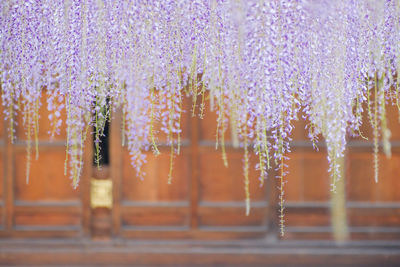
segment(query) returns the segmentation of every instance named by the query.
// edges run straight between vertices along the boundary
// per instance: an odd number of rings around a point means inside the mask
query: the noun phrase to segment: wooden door
[[[114,186],[113,231],[115,236],[127,238],[152,238],[163,239],[184,238],[207,239],[230,239],[256,237],[260,238],[265,236],[269,231],[270,206],[267,192],[268,186],[260,187],[257,178],[257,173],[252,169],[250,174],[252,202],[250,216],[245,216],[244,187],[242,165],[243,151],[232,147],[228,138],[226,143],[229,168],[224,167],[220,150],[215,151],[215,113],[209,112],[203,120],[190,116],[190,104],[186,102],[186,111],[183,115],[181,153],[174,158],[173,177],[172,184],[167,184],[170,165],[170,147],[166,145],[165,138],[161,135],[159,147],[161,155],[156,156],[150,151],[146,153],[148,161],[144,168],[146,175],[143,181],[137,178],[133,169],[130,164],[130,159],[127,149],[121,146],[121,121],[118,115],[112,123],[111,131],[111,174]],[[253,164],[255,158],[250,158]]]
[[[397,107],[388,106],[388,125],[391,131],[392,157],[388,158],[382,153],[382,143],[379,148],[379,182],[375,183],[374,179],[373,156],[373,136],[371,128],[365,114],[364,122],[361,132],[368,140],[361,138],[348,138],[348,146],[344,162],[345,198],[345,214],[344,218],[349,231],[349,238],[353,240],[400,240],[400,196],[399,191],[400,183],[400,122]],[[286,192],[286,233],[284,239],[332,239],[332,228],[331,205],[330,201],[331,197],[326,148],[324,142],[318,143],[319,151],[315,151],[311,142],[307,141],[304,122],[300,121],[296,123],[292,152],[289,156]]]
[[[54,237],[72,237],[77,238],[87,236],[89,232],[89,206],[88,181],[91,164],[86,164],[81,183],[78,189],[74,190],[71,185],[71,181],[64,175],[65,147],[65,141],[66,135],[64,131],[50,143],[48,132],[51,128],[48,121],[48,111],[43,105],[40,109],[40,126],[38,136],[38,144],[39,158],[35,160],[35,144],[32,145],[32,157],[30,169],[29,182],[27,182],[26,167],[26,136],[23,129],[21,117],[16,118],[16,137],[14,143],[10,142],[3,118],[3,107],[1,107],[0,142],[0,237],[33,237],[37,238]],[[90,146],[85,155],[85,162],[92,156]]]

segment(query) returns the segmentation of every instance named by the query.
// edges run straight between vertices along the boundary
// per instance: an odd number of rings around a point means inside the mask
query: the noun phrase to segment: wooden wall
[[[143,170],[148,174],[143,181],[137,178],[132,167],[127,149],[121,145],[121,115],[117,113],[111,126],[110,143],[110,167],[103,167],[103,174],[92,167],[92,146],[88,142],[85,152],[85,168],[78,190],[72,189],[71,181],[63,175],[65,155],[65,131],[51,143],[47,133],[50,129],[46,108],[42,107],[40,112],[39,159],[35,161],[35,151],[33,146],[30,182],[26,185],[26,137],[21,126],[21,118],[17,118],[16,139],[13,145],[9,141],[3,120],[0,126],[0,238],[27,237],[62,237],[93,238],[97,218],[108,218],[111,223],[101,226],[109,229],[102,238],[135,239],[139,238],[162,239],[235,239],[272,237],[280,240],[278,228],[276,180],[272,172],[264,187],[259,187],[258,174],[253,168],[257,158],[251,157],[250,185],[251,197],[251,211],[249,216],[245,216],[243,172],[242,168],[243,150],[232,148],[229,131],[226,135],[226,145],[229,168],[224,167],[220,149],[215,151],[215,113],[209,112],[204,119],[192,118],[190,112],[184,113],[181,155],[174,157],[173,184],[167,185],[170,156],[165,137],[159,138],[161,155],[157,157],[147,151],[147,163]],[[347,222],[352,240],[400,240],[400,130],[396,108],[390,108],[389,113],[389,126],[392,132],[392,158],[388,159],[380,153],[379,183],[375,184],[373,174],[372,136],[367,126],[362,133],[369,137],[368,141],[358,138],[350,139],[345,161],[346,201]],[[297,122],[294,135],[286,179],[285,240],[321,239],[326,240],[332,239],[330,207],[330,181],[324,143],[319,143],[319,151],[313,150],[312,144],[307,140],[303,122]],[[90,178],[102,176],[113,180],[113,209],[101,212],[89,209]],[[190,103],[186,103],[186,110],[190,110]]]

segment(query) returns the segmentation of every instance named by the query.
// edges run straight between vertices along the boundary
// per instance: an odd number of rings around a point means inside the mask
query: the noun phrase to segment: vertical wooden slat
[[[121,128],[121,124],[122,114],[121,110],[116,110],[113,115],[113,120],[109,123],[111,124],[109,149],[110,153],[110,162],[111,170],[110,174],[113,182],[113,197],[112,220],[112,233],[114,236],[118,236],[120,232],[121,226],[121,215],[120,211],[121,199],[121,190],[122,168],[122,144],[121,135],[122,133]]]
[[[11,234],[13,229],[14,209],[14,182],[13,184],[14,178],[14,150],[10,138],[6,138],[5,143],[6,141],[6,153],[5,162],[6,160],[5,166],[6,170],[5,183],[5,192],[4,196],[5,202],[5,215],[6,219],[5,224],[5,229],[7,233]]]
[[[346,209],[346,192],[345,185],[346,173],[346,169],[345,159],[344,157],[340,159],[340,172],[341,177],[336,183],[336,192],[331,191],[331,221],[333,233],[333,236],[336,242],[341,243],[345,242],[348,239],[349,235],[347,222]]]
[[[276,178],[278,174],[278,171],[276,171],[276,166],[272,165],[271,171],[268,173],[269,177],[264,185],[267,187],[267,197],[269,205],[267,217],[267,221],[268,231],[267,236],[272,239],[276,240],[279,235],[279,220],[278,211],[279,207],[278,202],[279,204],[278,197],[278,182]]]
[[[8,235],[12,235],[13,231],[14,223],[14,149],[11,138],[8,137],[7,132],[7,128],[5,125],[4,130],[5,132],[4,139],[6,147],[5,154],[5,167],[6,171],[4,188],[5,188],[4,200],[5,202],[5,230]],[[8,118],[13,120],[14,118]],[[11,116],[13,117],[13,113]]]
[[[1,185],[2,190],[1,195],[2,197],[0,201],[2,201],[1,211],[2,215],[1,218],[0,227],[2,228],[5,226],[6,218],[5,200],[6,192],[6,182],[7,168],[5,160],[7,157],[6,158],[7,133],[5,125],[5,120],[3,114],[3,108],[1,104],[0,105],[0,129],[1,138],[3,142],[3,146],[1,147],[2,159],[1,157],[2,162],[1,179],[2,187]]]
[[[84,163],[81,184],[81,194],[82,216],[82,227],[83,233],[85,237],[89,237],[91,233],[90,228],[91,215],[90,208],[90,180],[92,176],[92,171],[93,149],[93,137],[91,133],[91,129],[90,129],[85,143],[84,152]]]
[[[198,216],[199,182],[199,122],[200,119],[196,116],[191,118],[190,136],[191,140],[191,177],[189,185],[190,185],[190,226],[192,230],[198,229]]]

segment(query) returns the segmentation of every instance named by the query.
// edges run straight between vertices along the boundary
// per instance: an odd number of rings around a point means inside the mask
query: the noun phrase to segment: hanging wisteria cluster
[[[97,153],[105,124],[112,116],[112,110],[122,107],[124,139],[131,156],[132,163],[139,177],[144,176],[141,170],[145,159],[145,151],[151,149],[158,155],[156,124],[161,123],[171,149],[171,160],[179,151],[181,130],[182,102],[185,97],[192,97],[193,108],[189,112],[202,118],[207,104],[217,112],[216,144],[222,148],[224,162],[227,166],[224,145],[224,136],[227,129],[231,128],[233,145],[244,148],[244,184],[248,214],[250,204],[249,181],[249,153],[253,150],[259,159],[260,183],[266,178],[269,169],[276,168],[279,172],[280,187],[281,223],[283,228],[284,176],[293,123],[302,114],[300,119],[308,119],[307,130],[313,143],[321,135],[326,141],[333,191],[340,176],[339,161],[344,155],[347,135],[363,135],[360,131],[362,113],[366,110],[374,134],[375,178],[378,179],[378,140],[382,139],[385,153],[390,156],[390,134],[386,121],[386,104],[400,104],[397,74],[400,69],[400,2],[395,0],[277,0],[273,1],[247,0],[238,1],[218,0],[67,0],[17,1],[0,1],[0,64],[2,97],[10,138],[14,139],[16,114],[22,114],[27,137],[28,156],[27,177],[29,177],[29,161],[33,139],[37,141],[39,125],[39,107],[46,103],[53,129],[49,135],[57,134],[64,126],[67,130],[67,149],[66,170],[77,187],[81,171],[83,144],[88,131],[93,128]],[[68,114],[64,122],[61,118],[61,112]],[[168,180],[172,180],[172,162]]]

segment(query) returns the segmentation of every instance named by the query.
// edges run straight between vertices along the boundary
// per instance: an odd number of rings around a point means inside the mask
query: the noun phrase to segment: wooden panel
[[[400,126],[399,119],[400,119],[399,115],[399,111],[396,105],[388,105],[387,107],[388,125],[389,130],[390,128],[391,134],[391,140],[400,140]]]
[[[140,226],[144,227],[163,226],[182,226],[187,225],[189,216],[188,215],[188,209],[184,207],[134,207],[136,208],[131,207],[127,208],[125,207],[122,213],[122,226]]]
[[[296,226],[305,227],[319,227],[323,226],[327,227],[330,226],[331,221],[330,216],[330,211],[328,207],[292,207],[288,203],[285,209],[285,226],[288,227]]]
[[[391,136],[390,140],[400,140],[400,127],[398,109],[396,105],[392,105],[390,104],[386,106],[387,110],[387,116],[388,128],[389,128],[391,132]],[[371,124],[369,121],[367,113],[367,107],[365,104],[364,108],[365,112],[363,112],[363,123],[360,129],[360,131],[364,137],[367,137],[369,142],[373,142],[373,127],[372,129]],[[350,140],[356,140],[360,141],[367,142],[366,140],[360,137],[351,137]]]
[[[300,113],[298,117],[300,119],[292,122],[293,128],[291,136],[293,139],[294,140],[301,140],[301,141],[305,140],[309,140],[308,135],[308,129],[305,129],[306,125],[310,122],[306,121],[302,118],[304,115],[303,113]]]
[[[400,181],[399,177],[400,171],[400,154],[393,154],[391,159],[387,159],[385,155],[379,154],[379,182],[375,183],[374,178],[373,157],[373,153],[351,152],[349,155],[349,174],[347,180],[348,181],[347,188],[348,200],[353,201],[368,201],[372,202],[379,201],[387,201],[391,202],[396,201],[400,201],[400,193],[399,195]]]
[[[245,201],[244,179],[243,168],[243,151],[239,150],[230,150],[227,155],[229,166],[227,169],[223,164],[222,155],[220,151],[216,151],[212,149],[203,149],[200,153],[199,160],[200,186],[199,191],[200,197],[200,201],[216,202],[233,201]],[[254,167],[257,162],[257,157],[251,154],[250,161],[249,175],[250,183],[250,192],[251,200],[266,200],[266,186],[260,187],[259,172]]]
[[[199,206],[199,222],[200,226],[251,226],[255,226],[266,225],[266,220],[267,208],[263,207],[252,207],[249,216],[245,216],[245,207],[205,207]]]
[[[352,208],[348,209],[349,221],[350,226],[359,226],[363,227],[368,226],[391,227],[398,227],[400,232],[400,204],[398,208],[372,208],[374,207],[366,208]]]
[[[153,126],[153,132],[156,143],[166,144],[168,138],[168,134],[165,131],[164,127],[162,123],[161,118],[166,116],[160,116],[161,113],[169,114],[169,111],[165,108],[160,111],[158,110],[157,103],[154,107]],[[180,124],[181,134],[181,142],[190,139],[190,133],[191,135],[189,124],[190,126],[191,107],[189,103],[189,98],[183,96],[183,101],[182,105],[183,105],[181,116]],[[149,104],[148,114],[151,114],[151,107]],[[177,136],[175,132],[173,137],[176,142]],[[125,129],[129,128],[127,122],[125,125]],[[119,123],[114,120],[113,123]],[[122,126],[122,119],[121,121],[121,128]],[[159,97],[157,93],[157,98]],[[165,122],[168,123],[168,120]],[[150,132],[150,126],[149,129]]]
[[[136,178],[135,172],[130,163],[130,158],[129,154],[125,149],[123,159],[122,184],[122,200],[141,201],[148,201],[152,202],[161,201],[171,201],[186,200],[188,197],[188,187],[190,164],[189,152],[183,147],[181,151],[181,155],[176,156],[174,160],[173,177],[172,183],[168,185],[168,176],[170,165],[170,159],[169,148],[162,150],[160,155],[156,156],[151,152],[146,153],[147,157],[147,162],[143,167],[143,171],[147,174],[142,181],[137,176]]]
[[[58,207],[58,211],[53,210],[47,211],[37,207],[30,208],[35,212],[24,211],[20,211],[16,208],[15,217],[15,224],[17,228],[21,226],[43,226],[41,227],[50,226],[79,226],[81,222],[81,216],[80,212],[68,213],[64,212],[62,207]]]
[[[6,216],[7,228],[4,234],[11,237],[78,237],[87,232],[86,226],[89,209],[86,204],[81,202],[81,191],[87,192],[88,185],[84,182],[90,174],[87,171],[87,163],[85,166],[81,184],[77,190],[73,189],[71,180],[64,173],[65,149],[63,142],[66,136],[65,129],[65,110],[60,114],[63,124],[60,128],[61,135],[55,135],[55,143],[48,142],[50,138],[49,132],[53,130],[47,109],[46,97],[44,91],[39,114],[39,130],[38,134],[39,144],[39,159],[35,160],[35,150],[34,135],[32,131],[32,142],[30,175],[29,184],[26,183],[26,150],[22,141],[27,139],[23,128],[23,117],[20,113],[17,118],[16,130],[17,142],[12,145],[8,145],[7,182]],[[91,167],[92,155],[89,155],[89,165]],[[88,162],[86,153],[84,160]],[[90,146],[87,151],[91,152]]]
[[[50,133],[54,131],[54,128],[49,118],[50,113],[47,109],[47,103],[46,101],[47,97],[44,92],[41,100],[42,104],[39,110],[39,125],[38,140],[50,140]],[[64,108],[60,113],[60,119],[62,119],[62,124],[59,128],[59,135],[54,135],[54,140],[66,140],[66,125],[65,127],[66,112]],[[26,132],[23,125],[23,116],[20,112],[17,117],[17,123],[16,128],[17,138],[21,140],[26,140]],[[34,134],[32,131],[32,140],[34,140]],[[53,117],[56,118],[53,114]]]
[[[215,141],[216,139],[217,119],[218,117],[215,111],[214,112],[207,109],[207,113],[205,115],[203,119],[199,120],[200,121],[199,134],[200,140],[208,140]],[[230,142],[231,138],[228,124],[227,132],[225,134],[225,140]]]
[[[64,167],[65,153],[63,149],[59,151],[55,150],[49,151],[40,151],[40,155],[37,161],[33,158],[31,163],[30,178],[29,184],[26,184],[26,152],[18,152],[15,156],[15,200],[24,201],[29,201],[74,200],[79,199],[81,188],[73,189],[71,181],[68,177],[64,176]]]
[[[217,112],[216,110],[212,111],[208,109],[207,108],[204,116],[203,119],[199,119],[199,138],[200,140],[211,141],[215,142],[216,140],[216,132],[218,124],[217,123],[218,117]],[[232,138],[231,123],[226,123],[224,127],[225,127],[225,130],[224,139],[227,143],[227,145],[229,145]],[[220,132],[222,129],[222,124],[219,130]],[[219,132],[219,134],[219,143],[221,136]],[[226,116],[225,119],[229,119]]]
[[[168,134],[161,130],[163,127],[161,122],[160,121],[156,121],[153,127],[154,127],[154,137],[157,144],[166,144],[168,139]],[[188,116],[187,117],[185,113],[182,114],[181,123],[181,135],[180,133],[181,138],[181,142],[183,142],[187,141],[190,135],[190,128],[188,127],[188,123],[189,119]],[[173,134],[174,142],[177,142],[177,134]]]
[[[198,226],[201,231],[205,231],[212,236],[218,239],[219,233],[225,233],[225,236],[219,238],[241,238],[235,234],[239,234],[244,238],[262,238],[268,230],[268,224],[267,181],[261,188],[259,178],[260,173],[255,169],[258,159],[250,149],[250,161],[249,171],[251,208],[249,216],[246,216],[245,205],[244,172],[244,149],[233,149],[231,141],[233,139],[229,124],[225,124],[226,130],[224,137],[226,148],[226,153],[229,167],[225,167],[223,163],[221,148],[217,152],[214,147],[216,137],[217,121],[217,117],[216,112],[208,111],[203,119],[198,120],[199,126],[199,132],[198,137],[199,141],[198,158],[198,174],[199,180],[197,192],[199,196],[199,206],[197,209]],[[272,175],[268,179],[275,179]],[[202,235],[206,236],[205,232]]]
[[[367,244],[373,246],[374,242],[379,241],[395,241],[400,239],[400,233],[398,230],[392,231],[389,229],[383,227],[379,228],[361,227],[359,228],[355,227],[350,229],[349,236],[350,241],[362,241],[362,243]],[[322,227],[318,228],[314,227],[287,227],[283,239],[288,240],[308,240],[306,241],[315,240],[333,240],[333,235],[330,227]]]
[[[199,139],[205,141],[216,141],[216,132],[218,124],[217,125],[218,117],[218,108],[216,104],[214,112],[207,108],[206,108],[204,116],[202,119],[199,119]],[[229,115],[225,115],[225,120],[229,121],[224,126],[220,124],[219,133],[219,140],[220,142],[222,126],[225,128],[224,140],[227,142],[228,146],[233,138],[232,133],[233,135],[232,128],[232,120],[230,120]],[[249,128],[255,127],[255,124]]]
[[[310,151],[297,149],[288,155],[290,159],[285,163],[288,165],[287,170],[285,189],[286,195],[285,199],[288,201],[329,201],[330,179],[328,171],[328,162],[325,152]]]
[[[386,231],[388,230],[384,228],[380,228],[384,231],[377,231],[373,229],[368,229],[368,228],[361,232],[352,232],[350,235],[350,239],[353,240],[362,240],[362,242],[367,243],[372,243],[377,241],[378,240],[384,240],[387,242],[395,242],[399,240],[400,240],[400,232],[398,231]],[[400,261],[399,260],[395,266],[397,267],[398,266]]]
[[[297,117],[299,118],[297,120],[293,120],[290,122],[292,126],[292,131],[290,135],[291,139],[295,141],[310,141],[309,135],[310,127],[310,121],[307,119],[303,119],[308,117],[302,112],[300,112]],[[317,135],[317,140],[321,141],[324,140],[321,134]]]
[[[319,147],[319,152],[312,148],[312,144],[309,140],[308,131],[305,127],[309,123],[301,117],[305,114],[300,114],[298,121],[293,122],[294,128],[292,133],[292,137],[294,141],[292,145],[292,152],[286,156],[289,158],[286,169],[287,174],[285,177],[286,184],[284,189],[286,202],[284,211],[285,229],[285,234],[281,239],[288,240],[305,239],[309,240],[316,239],[332,239],[331,228],[331,217],[329,205],[331,179],[328,170],[329,166],[325,147]],[[318,140],[323,141],[322,135],[318,135]],[[319,231],[322,227],[323,231]]]

